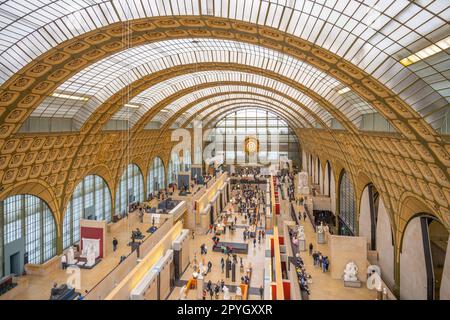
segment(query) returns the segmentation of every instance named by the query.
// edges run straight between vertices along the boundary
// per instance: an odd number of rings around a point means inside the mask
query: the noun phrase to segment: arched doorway
[[[171,152],[171,156],[169,162],[167,176],[168,174],[168,184],[172,184],[173,183],[177,184],[178,182],[178,175],[180,171],[180,165],[181,167],[180,159],[179,155],[175,152]]]
[[[321,169],[321,162],[319,158],[317,158],[317,168],[318,172],[317,176],[319,187],[320,194],[323,195],[324,193],[324,184],[323,173]]]
[[[323,194],[329,196],[331,195],[331,167],[329,161],[326,161],[325,170],[323,180],[324,181],[323,184],[324,185],[323,190]]]
[[[355,197],[354,188],[349,175],[344,169],[341,173],[339,184],[339,218],[338,229],[339,235],[355,236],[357,234],[356,215],[356,204]]]
[[[63,226],[63,247],[64,249],[80,241],[80,219],[107,220],[105,221],[110,222],[112,217],[111,194],[108,186],[104,179],[96,175],[87,175],[76,187],[68,204],[64,215]]]
[[[0,222],[2,227],[0,231],[0,276],[12,274],[22,275],[25,264],[41,264],[47,261],[56,255],[57,245],[57,229],[53,214],[45,201],[33,195],[26,194],[10,196],[4,200],[0,201]]]
[[[124,172],[121,177],[118,185],[116,190],[115,207],[115,215],[124,215],[128,213],[129,205],[138,202],[144,202],[144,187],[143,176],[138,166],[134,164],[129,164]]]
[[[447,262],[449,233],[443,224],[433,216],[426,213],[420,213],[411,219],[407,225],[403,237],[400,258],[400,299],[430,300],[439,300],[442,298],[449,298],[450,294],[450,278],[446,273],[450,272],[449,261]]]
[[[376,250],[376,233],[378,217],[379,199],[379,193],[376,187],[370,182],[363,190],[361,198],[360,208],[359,225],[359,236],[365,236],[368,242],[368,250]]]
[[[164,164],[161,158],[157,157],[155,157],[152,162],[151,166],[148,172],[147,193],[147,197],[149,198],[151,194],[165,188],[165,171]]]

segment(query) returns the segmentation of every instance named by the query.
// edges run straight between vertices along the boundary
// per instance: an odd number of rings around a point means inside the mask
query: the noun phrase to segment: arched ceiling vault
[[[295,88],[265,76],[247,72],[233,71],[211,70],[212,71],[198,72],[191,74],[185,74],[167,80],[173,84],[171,85],[164,81],[150,87],[131,99],[130,103],[135,106],[141,106],[131,114],[127,106],[120,109],[112,118],[123,118],[129,119],[132,125],[136,124],[152,106],[171,94],[190,87],[194,91],[196,86],[212,82],[235,83],[250,83],[260,86],[258,87],[272,88],[285,96],[291,97],[291,101],[296,101],[295,104],[301,104],[316,114],[326,122],[331,118],[330,114],[318,104]],[[166,118],[161,116],[161,121],[165,121],[172,114],[178,111],[178,107],[186,103],[182,98],[175,103],[169,105],[164,109]],[[309,114],[300,108],[296,107],[299,113],[313,121]],[[292,103],[283,98],[288,105]]]
[[[280,51],[284,51],[297,59],[304,60],[346,84],[379,109],[385,109],[384,114],[389,113],[389,117],[396,126],[400,126],[403,134],[410,134],[411,138],[421,138],[425,135],[426,139],[435,141],[439,138],[413,108],[406,103],[376,79],[337,55],[300,38],[286,34],[275,29],[234,21],[228,19],[184,17],[172,17],[170,18],[154,18],[144,19],[128,24],[113,24],[82,35],[78,38],[55,47],[24,68],[4,83],[1,99],[6,108],[12,105],[16,100],[21,101],[26,110],[17,110],[13,116],[16,123],[20,124],[43,99],[43,95],[55,89],[56,85],[67,79],[77,71],[107,55],[124,49],[123,37],[131,33],[129,45],[133,46],[150,41],[165,39],[172,37],[179,38],[212,36],[223,39],[237,38],[242,42],[254,43]],[[2,130],[9,134],[17,131],[17,125],[10,124]],[[36,86],[35,80],[37,76],[41,81]],[[3,114],[6,119],[12,110]],[[31,87],[33,92],[32,96],[27,89]],[[22,90],[27,91],[25,95]]]
[[[211,118],[210,119],[206,121],[205,126],[206,129],[210,128],[214,128],[218,123],[224,119],[231,113],[235,111],[252,108],[261,109],[265,109],[269,111],[270,112],[277,114],[282,120],[286,121],[288,125],[292,130],[292,131],[299,141],[300,139],[298,135],[293,129],[295,128],[291,126],[291,125],[282,115],[278,114],[272,110],[263,106],[249,106],[244,108],[237,106],[231,106],[233,107],[226,108],[222,110],[219,110],[215,112],[215,117]]]
[[[240,104],[235,102],[230,104],[232,106],[244,108],[253,105],[257,105],[261,107],[264,107],[271,110],[271,112],[276,112],[278,116],[279,116],[289,123],[293,128],[302,128],[303,126],[299,124],[298,119],[296,119],[297,114],[294,110],[291,114],[290,112],[279,108],[277,108],[273,105],[267,103],[263,103],[255,101],[256,102],[252,102],[244,104],[240,103]],[[176,113],[169,118],[165,123],[161,130],[166,130],[170,128],[171,124],[176,122],[176,120],[180,117],[180,113]],[[217,103],[213,103],[204,108],[206,109],[211,108]],[[222,107],[220,109],[222,110],[226,107]]]
[[[172,104],[175,101],[186,95],[189,95],[193,98],[184,100],[185,101],[189,101],[189,104],[181,108],[174,117],[174,120],[180,114],[198,104],[204,101],[218,96],[227,95],[231,95],[243,92],[247,94],[249,88],[257,88],[262,89],[268,92],[276,92],[276,90],[270,88],[266,88],[256,84],[244,83],[234,83],[220,82],[218,83],[207,83],[194,87],[198,91],[193,92],[189,89],[182,90],[163,100],[158,103],[151,109],[144,116],[140,118],[139,122],[134,125],[132,133],[132,137],[137,137],[137,133],[141,131],[149,121],[165,107]],[[215,87],[219,89],[216,93],[204,96],[203,95],[208,93],[208,91],[204,91],[202,95],[196,100],[197,96],[195,93],[201,92],[203,89],[211,87]],[[331,136],[335,139],[333,131],[329,129],[326,125],[315,113],[311,113],[311,115],[323,128],[327,128],[331,133]],[[165,133],[169,130],[170,121],[167,121],[165,127],[159,130],[159,137],[163,137]],[[234,85],[242,91],[232,91],[226,90],[220,91],[224,86]],[[288,99],[292,98],[281,93],[277,93]],[[150,152],[152,155],[155,151],[155,146],[154,145]],[[132,143],[132,138],[127,143],[131,145]],[[256,94],[260,96],[264,96],[264,94],[258,93]],[[355,139],[359,139],[357,135]],[[125,151],[128,148],[124,148]]]
[[[49,96],[33,111],[32,116],[52,117],[56,115],[73,116],[74,120],[82,124],[95,110],[102,103],[109,98],[116,92],[135,81],[152,73],[179,66],[191,64],[195,65],[217,63],[226,63],[253,67],[267,70],[293,80],[308,89],[329,100],[335,107],[343,112],[353,123],[358,124],[363,113],[374,111],[369,104],[360,99],[356,95],[350,99],[350,92],[342,96],[335,93],[342,86],[339,82],[311,65],[278,52],[262,47],[235,41],[205,38],[187,39],[170,40],[134,47],[104,59],[81,71],[63,83],[56,89],[57,97]],[[172,79],[167,79],[156,84],[129,102],[137,104],[145,98],[145,101],[154,101],[156,96],[166,91],[174,92],[185,86],[212,80],[220,76],[229,80],[239,80],[244,81],[251,77],[252,81],[278,88],[298,99],[313,110],[321,109],[305,97],[288,86],[279,83],[275,80],[269,80],[262,78],[259,74],[253,75],[243,74],[236,71],[229,71],[223,70],[214,72],[201,70],[188,75],[177,76]],[[141,114],[143,110],[139,110],[133,114],[132,122]],[[143,103],[143,108],[145,112],[147,104]]]
[[[288,110],[298,117],[303,117],[310,122],[316,122],[317,120],[312,116],[313,112],[309,111],[304,115],[302,109],[295,100],[273,88],[260,86],[261,85],[244,82],[227,82],[212,82],[210,86],[205,83],[198,87],[196,91],[191,92],[172,102],[159,111],[157,115],[166,127],[170,126],[179,116],[186,112],[195,112],[192,110],[199,106],[193,102],[200,97],[207,96],[217,93],[222,93],[223,95],[227,95],[231,98],[238,98],[246,95],[263,97],[267,100],[283,102],[276,104],[279,109]],[[321,120],[321,124],[326,122],[317,116],[316,118]],[[306,127],[306,124],[301,123],[300,127]],[[156,118],[150,118],[146,121],[150,121]],[[239,94],[229,94],[239,92]],[[284,107],[288,104],[288,108]]]
[[[219,101],[211,104],[207,104],[206,102],[200,104],[190,110],[188,117],[184,116],[179,116],[180,127],[186,128],[193,121],[197,119],[201,120],[206,119],[209,115],[215,111],[220,109],[225,108],[231,105],[242,105],[240,106],[248,105],[257,104],[261,106],[266,105],[264,106],[277,107],[280,103],[273,99],[267,97],[249,96],[247,97],[244,96],[238,99],[236,98],[231,98]],[[299,114],[294,112],[293,114],[300,117],[304,121],[302,122],[307,124],[306,128],[314,126],[305,118],[304,118]],[[289,109],[291,108],[287,105],[283,105]]]
[[[442,106],[442,99],[430,94],[435,98],[427,100],[426,105],[420,105],[424,101],[416,97],[423,94],[424,85],[415,86],[421,79],[410,79],[407,90],[401,90],[390,83],[393,78],[382,78],[395,67],[386,68],[381,72],[371,75],[367,73],[368,67],[361,68],[347,59],[309,41],[273,28],[226,19],[207,17],[172,17],[140,19],[127,24],[119,23],[109,25],[81,35],[74,39],[53,47],[29,64],[24,63],[23,68],[5,81],[0,89],[0,104],[1,138],[6,139],[18,130],[23,122],[40,103],[63,82],[93,63],[110,55],[131,47],[151,42],[169,39],[203,38],[236,39],[241,42],[252,43],[276,51],[285,53],[293,58],[304,61],[343,83],[369,103],[394,125],[405,138],[419,143],[441,164],[449,158],[441,136],[429,125],[421,115],[421,110],[446,111],[447,105]],[[92,134],[100,128],[94,124]],[[406,77],[405,73],[399,73],[397,77]],[[97,121],[99,115],[88,118]],[[418,103],[406,104],[407,99]],[[91,130],[81,130],[82,135]],[[324,104],[323,97],[317,97]],[[345,119],[336,118],[341,122]]]
[[[271,73],[266,70],[239,65],[235,65],[223,63],[205,64],[181,66],[157,72],[138,80],[116,93],[97,108],[80,129],[81,132],[98,132],[107,121],[128,102],[150,88],[154,85],[168,79],[172,78],[181,74],[187,74],[201,70],[224,70],[257,74],[258,73],[268,78],[272,78],[287,85],[289,85],[296,89],[305,89],[300,85],[291,80],[283,78],[275,73]],[[342,123],[345,128],[353,132],[358,131],[355,127],[340,111],[336,109],[328,102],[317,94],[307,91],[307,95],[312,96],[317,106],[322,106],[324,115],[331,114]],[[298,105],[318,121],[319,117],[308,108],[298,101],[286,94],[280,93],[285,98]],[[141,115],[135,126],[146,124],[149,120],[147,115]],[[190,91],[200,88],[206,84],[202,84],[193,86]],[[170,104],[168,99],[159,100],[159,96],[157,105],[162,101],[167,100],[166,107]],[[181,90],[187,94],[189,90],[185,89]],[[262,89],[265,85],[257,85]],[[179,99],[183,96],[179,94]],[[145,110],[153,110],[148,108]]]
[[[299,37],[353,63],[368,73],[378,70],[377,78],[388,81],[379,70],[395,69],[396,73],[403,72],[403,76],[411,77],[412,72],[396,62],[399,57],[404,57],[430,44],[435,43],[448,34],[448,4],[443,0],[429,1],[425,3],[383,1],[371,2],[354,0],[348,1],[307,2],[294,0],[287,2],[273,1],[187,0],[149,1],[131,0],[102,0],[91,2],[80,0],[65,1],[58,0],[42,3],[25,2],[17,0],[9,0],[1,3],[3,22],[0,29],[5,36],[0,49],[0,56],[4,62],[0,77],[3,81],[40,55],[67,41],[72,41],[78,37],[122,23],[137,31],[142,30],[153,31],[159,28],[208,26],[214,32],[242,29],[252,34],[268,35],[277,41],[277,34],[288,36]],[[438,65],[440,61],[427,61],[426,66],[433,69],[439,73]],[[157,21],[153,24],[141,23],[152,18]]]

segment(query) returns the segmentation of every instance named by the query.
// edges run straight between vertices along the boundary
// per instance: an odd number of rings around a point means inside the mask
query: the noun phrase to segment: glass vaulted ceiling
[[[316,92],[327,100],[349,117],[356,125],[359,123],[361,114],[375,111],[370,106],[358,97],[358,105],[349,102],[345,95],[341,95],[336,92],[344,87],[340,82],[314,67],[306,63],[276,51],[259,46],[229,40],[207,39],[195,39],[187,39],[169,40],[140,46],[126,50],[104,59],[79,72],[70,79],[60,85],[56,92],[74,97],[87,97],[86,101],[50,96],[33,112],[32,116],[49,117],[73,117],[77,123],[83,124],[99,105],[125,86],[149,74],[174,66],[207,62],[236,63],[245,66],[253,66],[280,74],[299,83]],[[227,77],[242,81],[238,72],[205,72],[202,78],[191,75],[181,78],[174,78],[153,86],[130,101],[130,105],[143,103],[145,107],[132,112],[132,120],[134,124],[141,115],[151,107],[150,101],[154,104],[166,95],[159,91],[164,90],[168,94],[177,92],[180,88],[184,88],[198,84],[203,80],[207,80],[224,73]],[[295,97],[315,111],[322,108],[309,98],[296,91]],[[272,81],[272,85],[286,93],[292,89],[283,84]],[[251,82],[257,81],[261,83],[267,81],[256,75],[247,75],[247,79]],[[128,110],[121,110],[115,118],[120,118],[122,114],[129,114]],[[202,72],[197,75],[202,76]]]
[[[328,0],[314,1],[262,0],[163,0],[65,0],[43,1],[14,0],[0,2],[0,84],[32,60],[58,44],[82,34],[113,23],[148,17],[190,15],[229,18],[272,27],[307,40],[333,52],[358,66],[382,82],[415,108],[435,128],[439,127],[447,110],[450,94],[449,67],[449,55],[446,51],[406,68],[397,61],[445,38],[449,33],[450,8],[447,0],[424,1],[392,0],[368,0],[362,1]]]
[[[235,91],[257,93],[271,97],[283,102],[291,107],[298,112],[312,121],[312,117],[298,106],[297,102],[305,105],[307,110],[318,115],[325,123],[330,118],[329,113],[318,104],[298,90],[269,78],[260,75],[248,73],[232,71],[206,71],[185,75],[179,76],[163,82],[149,88],[131,100],[131,104],[141,105],[141,107],[135,110],[132,116],[128,118],[133,125],[148,111],[157,103],[165,98],[186,88],[193,88],[194,92],[178,99],[162,109],[160,113],[160,117],[164,121],[168,119],[194,99],[199,99],[199,91],[196,90],[198,85],[209,83],[216,83],[223,87],[222,91],[228,88],[229,92]],[[289,96],[291,100],[269,90],[256,90],[251,87],[252,84],[265,87]],[[112,118],[125,120],[125,118],[128,108],[124,107],[117,113]],[[200,90],[206,94],[210,95],[217,91],[216,87]],[[243,83],[238,86],[228,86],[219,83],[228,82]]]
[[[236,94],[231,95],[226,95],[207,100],[197,104],[187,112],[180,116],[179,123],[180,121],[180,126],[189,126],[188,120],[203,119],[206,121],[205,116],[218,110],[221,111],[228,107],[232,107],[254,105],[263,106],[276,109],[289,111],[288,105],[286,105],[281,102],[268,97],[263,97],[254,95]],[[311,127],[314,122],[311,116],[299,118],[295,113],[290,113],[292,117],[296,118],[297,123],[299,123],[304,127]],[[239,96],[242,98],[237,98]]]

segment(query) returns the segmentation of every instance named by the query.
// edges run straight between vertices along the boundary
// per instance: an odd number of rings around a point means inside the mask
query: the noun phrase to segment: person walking
[[[261,285],[259,289],[260,295],[261,300],[264,300],[264,289],[262,285]]]
[[[204,289],[202,294],[203,298],[203,300],[206,300],[207,291]]]
[[[61,266],[63,270],[66,270],[67,268],[67,258],[65,254],[64,253],[61,257]]]
[[[113,246],[113,251],[115,252],[117,249],[118,244],[118,240],[114,237],[112,242]]]
[[[219,283],[217,284],[216,285],[214,289],[216,300],[219,299],[220,288],[220,284]]]
[[[254,238],[253,241],[254,247],[256,247],[256,238]]]
[[[221,264],[222,274],[224,271],[225,262],[223,256],[221,259]]]
[[[303,214],[303,220],[306,221],[306,220],[307,215],[305,211]]]
[[[311,242],[309,245],[309,254],[311,257],[313,250],[313,245]]]
[[[313,263],[315,267],[317,264],[317,253],[315,252],[312,253]]]
[[[327,257],[323,257],[322,262],[322,272],[325,273],[327,269],[328,261]]]
[[[208,261],[208,265],[207,263],[208,269],[207,273],[210,273],[212,268],[212,262],[210,261]]]
[[[212,282],[210,279],[207,283],[206,288],[209,292],[210,291],[212,290]]]

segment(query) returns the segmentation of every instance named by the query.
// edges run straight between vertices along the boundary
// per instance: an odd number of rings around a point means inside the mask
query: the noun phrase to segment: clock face
[[[245,141],[245,149],[247,153],[253,153],[258,152],[259,147],[259,143],[257,139],[253,138],[247,138]]]

